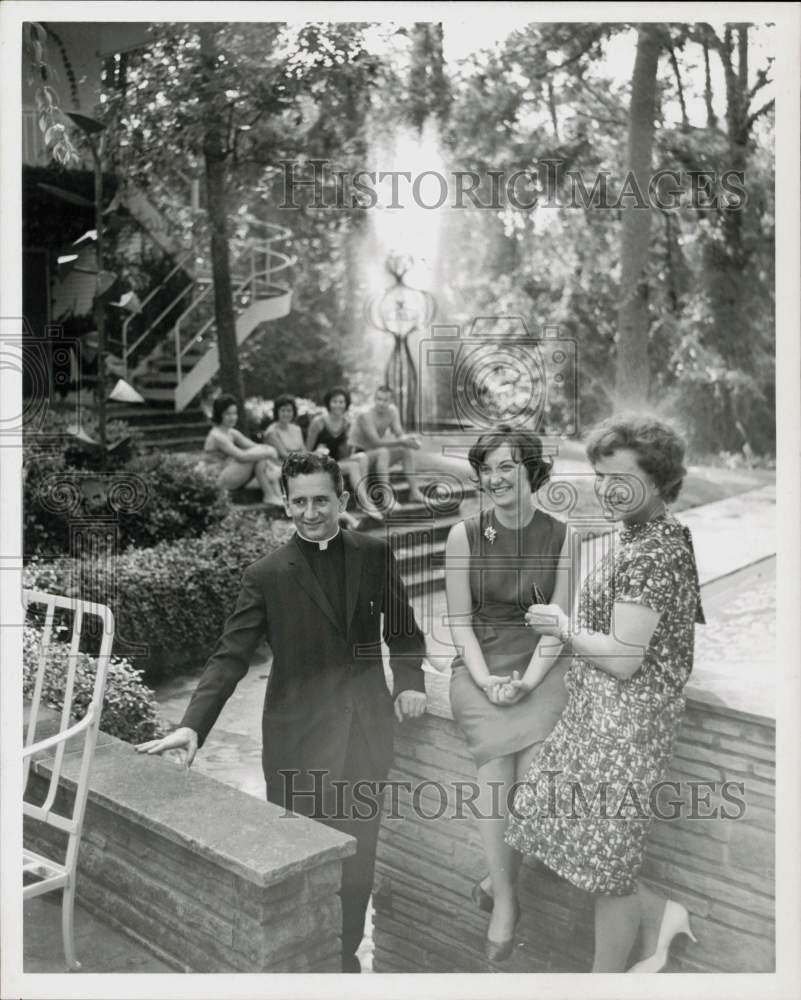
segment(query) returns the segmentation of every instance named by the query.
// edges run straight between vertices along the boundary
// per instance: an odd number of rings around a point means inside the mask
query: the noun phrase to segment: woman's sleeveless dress
[[[566,527],[564,523],[537,509],[530,523],[521,529],[510,529],[503,526],[489,509],[464,520],[470,552],[470,584],[473,606],[471,622],[490,673],[495,676],[511,676],[516,669],[522,677],[530,662],[538,639],[537,634],[525,625],[524,614],[532,602],[531,589],[535,583],[547,601],[552,599]],[[461,657],[457,655],[452,664],[450,692],[453,715],[464,734],[477,765],[481,766],[491,759],[511,754],[544,740],[559,718],[568,699],[563,677],[569,660],[560,658],[533,692],[514,705],[502,707],[492,704],[482,689],[476,685]],[[459,629],[455,628],[457,644]]]

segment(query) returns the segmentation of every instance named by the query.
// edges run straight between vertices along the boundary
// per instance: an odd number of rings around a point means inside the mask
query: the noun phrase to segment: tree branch
[[[620,108],[615,106],[613,102],[595,90],[590,85],[584,76],[581,73],[578,77],[578,81],[587,91],[591,95],[602,105],[614,114],[621,110]],[[627,122],[623,123],[627,126]]]
[[[761,69],[757,71],[757,79],[755,83],[748,92],[748,96],[749,102],[755,96],[758,91],[768,84],[772,82],[768,75],[773,63],[773,57],[770,57],[768,61],[769,63],[768,67]]]
[[[746,125],[746,134],[748,133],[758,118],[765,114],[773,108],[775,104],[775,99],[770,99],[748,118]]]
[[[602,124],[608,124],[623,128],[627,128],[628,124],[625,120],[600,117],[597,115],[575,109],[574,112],[577,116],[584,117]]]
[[[687,113],[683,87],[678,62],[676,56],[674,46],[668,45],[667,47],[676,82],[682,118],[682,131],[687,132],[689,129],[689,122]]]
[[[707,127],[712,128],[717,128],[717,116],[715,113],[712,98],[712,91],[710,61],[709,56],[709,44],[705,37],[701,44],[703,52],[705,73],[704,98],[707,112]]]

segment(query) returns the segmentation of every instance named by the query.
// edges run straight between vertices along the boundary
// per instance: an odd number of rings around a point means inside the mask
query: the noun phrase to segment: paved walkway
[[[78,959],[82,964],[81,973],[170,973],[176,971],[157,958],[131,938],[97,919],[78,905],[75,914],[75,946]],[[54,892],[25,902],[23,908],[23,972],[28,973],[64,973],[68,971],[64,960],[61,929],[61,894]]]
[[[680,518],[693,532],[700,577],[706,593],[714,594],[720,578],[730,577],[731,586],[720,588],[710,604],[713,616],[727,607],[737,610],[738,570],[751,566],[754,576],[746,587],[773,590],[771,558],[776,552],[775,487],[767,486],[720,501],[681,512]],[[265,794],[261,767],[260,724],[264,687],[268,670],[267,662],[253,666],[227,703],[195,764],[199,770],[260,798]],[[753,711],[768,714],[773,701],[775,663],[767,661],[754,670],[754,648],[742,650],[750,668],[731,671],[731,648],[727,646],[725,663],[715,642],[710,643],[713,651],[704,655],[710,662],[697,665],[692,682],[693,689],[706,687],[710,700],[728,700],[738,696]],[[76,913],[76,947],[85,972],[173,972],[130,939],[96,920],[79,907]],[[63,972],[59,905],[55,894],[25,904],[25,972]],[[421,622],[426,625],[431,659],[446,666],[449,656],[449,637],[441,619],[446,607],[443,591],[430,598],[422,596],[415,601]],[[157,693],[161,712],[168,725],[177,724],[198,677],[184,675],[161,688]],[[368,933],[360,953],[365,971],[372,970],[372,943]],[[775,626],[769,606],[761,624],[768,630]]]

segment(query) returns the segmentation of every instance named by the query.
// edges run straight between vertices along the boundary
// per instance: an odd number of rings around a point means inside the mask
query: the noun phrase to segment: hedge
[[[70,525],[76,518],[113,517],[119,549],[136,546],[141,548],[185,537],[197,537],[222,522],[232,509],[228,493],[217,485],[215,475],[196,461],[184,457],[156,454],[136,459],[101,478],[69,465],[63,455],[45,456],[40,454],[28,459],[24,472],[24,537],[26,554],[68,554],[70,546]],[[96,481],[94,496],[86,486]],[[77,504],[69,504],[69,498],[75,496]]]
[[[211,652],[236,601],[243,569],[290,538],[292,527],[287,523],[253,518],[248,512],[233,512],[219,528],[199,538],[159,544],[149,549],[131,549],[119,555],[112,566],[80,564],[69,556],[50,561],[32,560],[24,569],[24,586],[110,604],[116,619],[115,643],[146,644],[148,652],[134,660],[143,671],[146,682],[152,685],[174,675],[199,668]]]
[[[136,743],[163,736],[164,731],[151,690],[143,683],[141,674],[127,660],[112,656],[109,663],[100,726],[103,731],[127,742]],[[54,636],[51,641],[42,694],[43,702],[59,711],[63,704],[68,663],[69,645]],[[96,674],[95,661],[86,653],[78,653],[72,705],[74,719],[81,720],[91,700]],[[27,623],[23,630],[23,695],[31,698],[35,681],[40,648],[43,634],[40,628]]]

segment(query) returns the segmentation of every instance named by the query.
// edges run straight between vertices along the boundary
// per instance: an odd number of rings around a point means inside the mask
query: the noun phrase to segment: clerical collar
[[[296,532],[298,536],[302,541],[311,546],[315,546],[322,551],[328,549],[330,543],[335,540],[340,533],[339,525],[334,535],[333,535],[327,539],[321,540],[316,539],[312,540],[304,537],[296,525]]]

